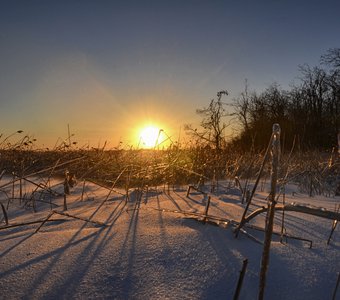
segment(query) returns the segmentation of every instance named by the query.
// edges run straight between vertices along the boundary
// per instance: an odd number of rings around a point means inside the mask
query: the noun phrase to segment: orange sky
[[[320,1],[205,1],[201,0],[143,1],[19,1],[0,1],[0,111],[1,133],[6,136],[20,129],[37,139],[37,145],[41,147],[53,147],[57,140],[68,138],[67,124],[79,145],[91,144],[94,148],[108,140],[108,147],[116,147],[121,140],[125,146],[138,144],[139,128],[151,123],[156,124],[177,140],[181,128],[187,123],[200,123],[195,113],[196,109],[206,107],[219,90],[228,90],[230,95],[224,101],[230,103],[244,88],[244,80],[248,80],[250,90],[262,91],[275,81],[283,88],[289,88],[298,75],[298,66],[305,63],[317,65],[320,57],[328,49],[340,45],[339,1],[329,0],[333,5],[320,5]]]

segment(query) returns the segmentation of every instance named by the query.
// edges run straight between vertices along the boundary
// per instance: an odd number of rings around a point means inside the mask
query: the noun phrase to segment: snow
[[[148,194],[144,191],[139,202],[137,191],[131,189],[127,203],[124,196],[113,192],[105,203],[101,206],[109,191],[93,183],[86,182],[84,198],[81,202],[83,183],[79,182],[68,197],[68,214],[106,223],[106,227],[55,214],[50,218],[58,220],[45,223],[38,232],[34,233],[40,224],[27,225],[0,230],[0,299],[233,299],[243,260],[248,258],[248,266],[239,299],[257,299],[260,265],[263,246],[241,233],[238,238],[234,238],[232,221],[221,227],[197,221],[194,215],[182,214],[178,212],[204,213],[207,197],[193,190],[187,198],[187,186],[176,187],[168,192],[161,187],[149,187]],[[273,235],[265,294],[265,299],[331,299],[340,267],[340,248],[339,227],[335,230],[330,245],[326,244],[332,225],[332,220],[294,212],[285,212],[285,226],[288,235],[312,240],[313,245],[310,250],[308,242],[288,238],[288,243],[279,243],[279,236]],[[228,183],[221,183],[216,193],[209,193],[211,200],[209,214],[236,222],[240,220],[245,205],[240,202],[240,193],[236,187],[228,187]],[[25,208],[17,199],[10,202],[8,212],[10,225],[47,218],[51,208],[48,203],[36,202],[37,212],[33,212],[32,208]],[[298,192],[297,186],[289,185],[286,189],[285,202],[320,207],[331,210],[340,202],[339,197],[330,198],[322,196],[309,197]],[[257,191],[249,211],[266,205],[267,191]],[[63,211],[63,196],[52,197],[46,193],[45,198],[59,206],[51,209]],[[245,227],[246,232],[263,241],[263,232]],[[276,212],[274,231],[280,232],[282,212]],[[252,224],[263,228],[265,215],[261,214],[252,220]],[[62,193],[62,185],[56,181],[51,183],[51,188]],[[32,187],[26,182],[25,191],[32,191]],[[1,202],[7,206],[7,201],[3,196]],[[12,187],[7,186],[9,196]],[[339,290],[336,298],[340,299]]]

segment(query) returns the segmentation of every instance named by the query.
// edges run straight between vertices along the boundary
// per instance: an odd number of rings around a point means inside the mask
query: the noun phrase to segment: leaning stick
[[[262,164],[258,175],[251,193],[249,199],[245,208],[239,225],[235,230],[235,237],[237,237],[240,229],[244,224],[245,218],[250,205],[253,197],[257,188],[259,182],[262,175],[263,170],[268,157],[269,151],[271,148],[274,137],[274,134],[272,134],[266,150]]]
[[[245,228],[240,228],[240,232],[242,233],[249,238],[255,242],[261,245],[263,245],[263,242],[258,239],[254,236],[250,234],[250,233],[245,230],[243,229]]]
[[[83,200],[85,189],[86,180],[84,178],[83,183],[82,192],[81,197],[81,201],[83,201]]]
[[[46,218],[46,219],[42,221],[42,222],[39,226],[35,231],[34,233],[37,233],[40,229],[49,219],[54,213],[53,210]]]
[[[86,181],[87,181],[94,184],[106,189],[110,191],[111,192],[117,193],[117,194],[125,196],[125,194],[118,191],[113,188],[108,187],[95,181],[90,179],[86,179]]]
[[[240,272],[239,278],[236,290],[234,296],[233,300],[237,300],[239,299],[239,295],[241,290],[244,277],[244,276],[246,272],[248,261],[248,259],[245,259],[243,262],[242,270]]]
[[[189,196],[191,189],[193,189],[200,193],[204,195],[207,195],[207,193],[192,185],[189,185],[187,191],[186,197],[190,197]]]
[[[128,167],[127,167],[123,169],[114,182],[111,187],[112,188],[108,188],[109,190],[109,192],[105,199],[103,200],[93,213],[90,217],[89,220],[93,219],[92,218],[106,202],[113,191],[117,193],[119,192],[117,192],[113,189],[116,183]],[[118,193],[122,195],[124,194]]]
[[[49,176],[48,177],[45,182],[46,182],[45,185],[50,182],[50,179],[55,169],[58,165],[60,161],[60,157],[55,164],[50,172]]]
[[[55,191],[48,187],[47,188],[45,184],[38,183],[40,184],[38,184],[33,181],[28,179],[29,178],[23,177],[18,180],[22,179],[34,185],[38,188],[40,188],[56,196],[61,196],[61,194]],[[36,188],[35,192],[37,190]]]
[[[335,229],[336,229],[338,222],[338,220],[333,220],[331,231],[329,237],[327,241],[327,245],[329,245],[331,239]],[[335,210],[338,214],[340,210],[340,203],[337,208]]]
[[[62,215],[65,216],[72,218],[81,220],[87,222],[93,223],[101,226],[107,226],[106,224],[98,221],[95,221],[88,219],[77,216],[71,215],[67,213],[58,211],[52,211],[56,214]]]
[[[289,204],[283,205],[276,205],[275,208],[276,211],[295,212],[313,215],[319,217],[333,220],[337,220],[340,221],[340,212],[331,211],[324,209],[326,208],[318,207],[312,207],[300,205],[293,203]],[[260,214],[268,211],[268,207],[263,207],[257,209],[248,215],[244,220],[244,224],[248,223],[251,220]]]
[[[3,204],[1,203],[0,203],[4,216],[6,226],[7,224],[8,226],[8,216],[5,208]]]
[[[65,219],[48,219],[47,221],[43,220],[30,221],[28,222],[20,223],[8,225],[9,226],[0,227],[0,230],[4,230],[13,228],[17,227],[30,225],[35,224],[41,223],[44,222],[55,222],[66,221]]]
[[[340,282],[340,271],[338,274],[336,285],[333,293],[332,300],[336,300],[336,296],[338,287]]]

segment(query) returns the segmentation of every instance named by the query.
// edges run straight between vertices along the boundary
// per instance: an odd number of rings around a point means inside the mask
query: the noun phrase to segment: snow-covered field
[[[35,233],[41,223],[37,223],[0,230],[0,299],[233,299],[243,260],[248,258],[248,266],[239,299],[257,299],[260,265],[263,246],[243,233],[234,238],[232,223],[216,226],[194,220],[195,213],[204,213],[207,196],[194,191],[186,198],[187,186],[163,191],[163,187],[152,187],[139,198],[137,191],[130,191],[128,202],[123,195],[113,192],[109,196],[107,201],[103,204],[108,195],[108,190],[92,183],[86,182],[82,201],[83,182],[78,182],[67,198],[68,214],[105,223],[106,226],[55,214]],[[285,228],[288,235],[311,240],[313,244],[311,250],[308,242],[289,238],[280,244],[280,236],[273,235],[265,295],[265,299],[332,299],[340,266],[340,232],[337,226],[329,246],[327,242],[332,226],[331,220],[300,213],[285,212]],[[239,222],[246,204],[241,204],[239,190],[223,182],[212,195],[208,214]],[[46,195],[40,198],[58,205],[36,202],[36,213],[29,207],[24,208],[17,199],[9,203],[9,225],[45,219],[52,210],[63,212],[63,197]],[[286,191],[286,203],[294,202],[317,206],[332,210],[340,201],[339,197],[326,198],[322,196],[310,197],[299,193],[295,186],[289,186]],[[256,192],[250,211],[265,205],[268,192]],[[280,232],[282,213],[276,211],[274,231]],[[247,232],[258,239],[263,241],[263,232],[245,227]],[[263,228],[265,215],[261,214],[251,222]],[[52,189],[62,193],[63,185],[51,185]],[[6,227],[1,213],[1,228]],[[2,203],[6,206],[8,201],[2,196]],[[184,214],[179,211],[189,212],[193,214]],[[336,297],[340,300],[340,290]]]

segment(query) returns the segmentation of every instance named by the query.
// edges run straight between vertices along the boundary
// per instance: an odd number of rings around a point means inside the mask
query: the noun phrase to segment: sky
[[[287,89],[298,80],[300,64],[318,65],[320,57],[330,48],[340,47],[340,1],[330,0],[321,1],[307,0],[260,0],[254,1],[205,0],[112,1],[105,0],[31,1],[0,0],[0,132],[5,137],[18,130],[37,139],[36,144],[42,147],[53,147],[57,142],[67,138],[69,126],[73,141],[81,145],[100,146],[106,141],[109,147],[137,145],[140,128],[154,124],[175,141],[184,137],[183,126],[189,123],[198,124],[200,119],[196,114],[196,109],[206,107],[219,90],[228,90],[230,95],[223,99],[230,104],[241,93],[246,79],[250,90],[260,92],[274,82]],[[11,139],[20,138],[16,134]]]

